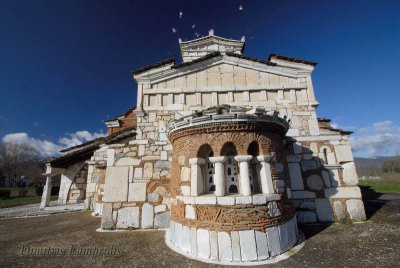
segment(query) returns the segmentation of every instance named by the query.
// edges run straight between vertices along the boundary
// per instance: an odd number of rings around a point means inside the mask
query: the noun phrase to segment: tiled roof
[[[239,54],[231,52],[227,52],[226,55],[235,57],[248,60],[272,66],[276,66],[278,64],[269,61],[263,60],[256,58],[251,57]]]
[[[204,56],[188,62],[186,62],[179,64],[174,65],[173,68],[179,68],[191,65],[208,59],[213,58],[217,56],[219,56],[222,54],[218,51],[214,51],[216,52],[213,52]]]
[[[61,152],[66,152],[66,154],[56,158],[48,160],[47,163],[50,163],[52,167],[66,167],[75,163],[81,162],[82,161],[89,160],[95,150],[99,149],[101,144],[108,144],[120,141],[135,135],[136,133],[134,132],[135,128],[131,127],[131,128],[124,129],[111,135],[107,137],[103,137],[87,142],[83,144],[71,147],[64,150]]]
[[[331,119],[325,118],[317,118],[318,122],[331,122]]]
[[[134,106],[132,107],[122,114],[118,115],[114,118],[105,120],[103,120],[103,122],[107,122],[117,120],[120,118],[118,117],[125,116],[130,112],[131,112],[131,111],[136,109],[136,106]]]
[[[297,58],[289,57],[276,54],[271,54],[268,59],[270,62],[271,58],[281,59],[282,60],[294,62],[299,63],[301,63],[314,66],[318,64],[317,63]]]
[[[74,146],[66,148],[67,149],[60,150],[61,153],[63,153],[80,148],[82,148],[88,146],[89,146],[98,142],[100,142],[106,138],[104,137],[99,137],[101,138],[97,138],[93,140],[83,143],[79,145]]]
[[[175,62],[175,60],[174,58],[170,58],[165,60],[146,66],[145,66],[139,69],[133,70],[131,73],[134,75],[136,75],[152,69],[163,66],[164,65]]]
[[[179,64],[173,66],[173,68],[179,68],[191,65],[214,57],[222,55],[221,52],[217,51],[215,52],[213,52],[202,57],[192,61]],[[251,57],[246,56],[239,54],[231,52],[226,52],[226,55],[239,58],[264,64],[272,66],[276,66],[277,64],[272,62],[259,59]]]

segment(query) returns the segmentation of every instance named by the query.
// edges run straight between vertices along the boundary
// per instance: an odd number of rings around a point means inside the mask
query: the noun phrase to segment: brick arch
[[[246,140],[244,143],[246,146],[246,152],[248,152],[248,149],[250,145],[252,142],[256,142],[258,144],[259,154],[260,155],[266,155],[270,153],[271,141],[271,139],[259,133],[248,133],[248,135],[246,135]]]
[[[229,133],[220,133],[214,138],[213,142],[215,150],[214,151],[216,156],[220,156],[223,146],[227,143],[231,143],[235,145],[237,154],[241,154],[242,150],[240,149],[241,139],[240,135],[239,135],[236,133],[231,133],[227,132]]]
[[[260,155],[260,151],[258,142],[257,141],[253,141],[249,144],[247,152],[248,155],[258,156]]]
[[[237,146],[232,142],[227,142],[223,144],[221,148],[220,155],[222,156],[226,156],[228,151],[231,150],[233,150],[235,153],[236,156],[238,154],[237,150]]]
[[[208,136],[209,135],[198,135],[200,134],[192,136],[187,140],[189,152],[189,158],[195,158],[200,157],[199,155],[201,146],[206,145],[208,145],[215,153],[215,150],[211,141]]]
[[[202,144],[198,149],[197,152],[197,158],[207,158],[209,156],[210,152],[213,152],[213,150],[211,146],[207,143]]]

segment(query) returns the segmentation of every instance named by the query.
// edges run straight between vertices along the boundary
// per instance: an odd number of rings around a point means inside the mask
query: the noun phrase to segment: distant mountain
[[[354,157],[354,161],[356,166],[358,175],[374,175],[379,174],[383,172],[382,166],[385,161],[394,160],[399,160],[400,156],[381,156],[377,157],[369,158]],[[375,170],[376,174],[372,174]]]

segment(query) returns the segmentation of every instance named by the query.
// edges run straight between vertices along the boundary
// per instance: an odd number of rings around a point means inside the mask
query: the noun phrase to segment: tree
[[[383,171],[387,173],[400,173],[400,160],[398,159],[392,159],[394,160],[389,160],[384,162],[383,165]]]
[[[32,162],[37,161],[38,157],[38,152],[35,148],[30,145],[26,143],[20,143],[8,142],[0,144],[0,165],[3,171],[8,178],[10,186],[15,186],[17,182],[17,179],[21,177],[28,166],[32,164]]]
[[[378,168],[377,168],[376,164],[372,163],[367,167],[367,175],[370,176],[376,176],[378,172],[377,173]]]

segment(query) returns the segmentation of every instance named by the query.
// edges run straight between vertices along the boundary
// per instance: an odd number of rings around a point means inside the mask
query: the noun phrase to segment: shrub
[[[42,196],[43,192],[43,186],[38,186],[35,188],[35,192],[37,196]]]
[[[26,197],[27,193],[28,193],[28,189],[24,188],[19,188],[19,189],[18,193],[19,197]]]
[[[10,198],[11,190],[9,189],[0,189],[0,198]]]

